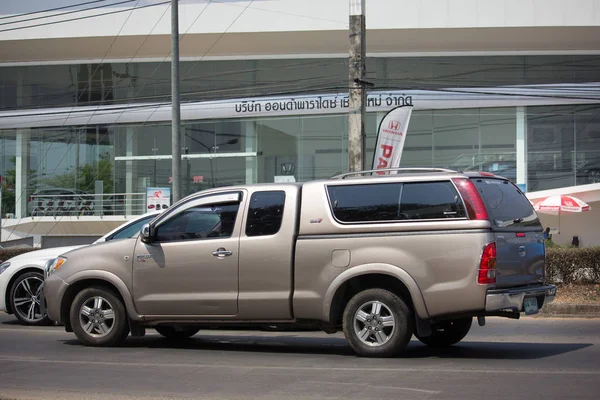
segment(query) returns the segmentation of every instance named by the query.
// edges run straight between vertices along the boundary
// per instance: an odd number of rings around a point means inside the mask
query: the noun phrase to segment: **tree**
[[[110,158],[110,154],[108,152],[100,154],[97,165],[94,163],[85,164],[79,167],[74,171],[68,172],[45,180],[45,185],[54,187],[67,188],[73,188],[76,184],[76,188],[85,192],[94,191],[95,181],[103,181],[103,193],[113,193],[114,187],[114,183],[112,166],[112,162]]]

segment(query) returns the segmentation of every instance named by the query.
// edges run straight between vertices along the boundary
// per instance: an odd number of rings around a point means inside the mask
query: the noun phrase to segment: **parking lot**
[[[318,332],[289,333],[240,331],[202,331],[189,341],[169,342],[150,329],[144,338],[129,338],[121,348],[91,348],[82,346],[60,326],[26,327],[17,324],[11,316],[0,314],[0,399],[80,399],[145,399],[168,398],[223,399],[354,399],[377,398],[400,399],[597,399],[600,386],[600,319],[564,319],[524,318],[519,321],[490,318],[486,327],[474,326],[464,341],[448,350],[436,352],[413,339],[402,357],[393,359],[368,359],[356,357],[341,334],[329,335]]]

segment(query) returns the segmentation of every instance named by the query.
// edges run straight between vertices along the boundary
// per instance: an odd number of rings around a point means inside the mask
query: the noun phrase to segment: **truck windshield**
[[[541,230],[541,224],[537,215],[534,210],[532,205],[525,195],[513,184],[506,180],[490,178],[472,178],[472,181],[482,197],[490,216],[490,220],[494,227],[499,228],[508,228],[539,227]]]

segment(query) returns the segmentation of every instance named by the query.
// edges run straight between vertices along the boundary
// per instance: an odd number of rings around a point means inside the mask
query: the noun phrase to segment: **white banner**
[[[395,168],[399,167],[406,136],[412,111],[412,106],[399,106],[389,111],[384,117],[379,125],[377,137],[377,144],[375,150],[373,164],[373,169],[378,169]],[[378,174],[384,174],[383,172]]]

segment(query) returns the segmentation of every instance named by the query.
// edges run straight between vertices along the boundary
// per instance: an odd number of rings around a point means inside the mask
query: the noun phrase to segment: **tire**
[[[42,303],[44,300],[42,286],[44,279],[43,273],[39,272],[28,272],[18,276],[11,286],[9,293],[9,299],[10,307],[14,315],[22,324],[32,326],[49,325],[51,322],[46,313],[42,311]]]
[[[188,328],[181,330],[176,330],[175,327],[166,325],[155,326],[155,330],[161,335],[166,338],[170,340],[182,340],[187,339],[193,336],[201,330],[197,328]]]
[[[425,337],[419,337],[415,332],[415,336],[423,343],[434,348],[445,348],[460,342],[468,333],[471,327],[473,318],[467,318],[445,321],[432,325],[432,335]]]
[[[116,346],[122,343],[129,334],[129,326],[127,313],[125,307],[119,297],[112,291],[102,288],[92,287],[84,289],[78,293],[71,305],[70,312],[70,320],[73,331],[79,340],[85,345],[101,347],[110,346]]]
[[[405,301],[393,293],[383,289],[369,289],[358,293],[347,303],[343,316],[343,328],[346,338],[353,349],[359,356],[368,357],[390,357],[398,355],[407,345],[410,340],[414,330],[413,314],[411,309],[406,305]]]

